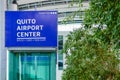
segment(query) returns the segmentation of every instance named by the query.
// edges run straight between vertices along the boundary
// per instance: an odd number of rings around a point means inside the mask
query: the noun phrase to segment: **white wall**
[[[67,38],[66,36],[68,35],[70,31],[72,31],[81,27],[81,23],[76,24],[78,23],[74,24],[66,24],[58,25],[58,35],[63,35],[63,44],[64,44]],[[62,77],[63,70],[58,70],[58,65],[57,63],[57,67],[56,72],[57,70],[56,75],[56,80],[63,80],[61,79]],[[63,69],[67,68],[66,67],[65,62],[65,54],[63,54]]]
[[[82,26],[81,23],[77,23],[75,24],[64,24],[58,25],[58,32],[62,32],[63,31],[67,32],[72,31],[81,27]]]
[[[25,4],[30,3],[42,1],[49,1],[47,0],[18,0],[17,2],[21,4]]]

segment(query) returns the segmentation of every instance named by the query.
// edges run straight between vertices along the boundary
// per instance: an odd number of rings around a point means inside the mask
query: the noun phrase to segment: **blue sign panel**
[[[57,47],[57,11],[6,11],[5,14],[5,27],[6,25],[5,32],[5,46],[8,47]]]

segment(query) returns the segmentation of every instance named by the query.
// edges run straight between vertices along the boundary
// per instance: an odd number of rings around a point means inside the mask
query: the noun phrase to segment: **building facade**
[[[17,6],[14,1],[16,0],[1,0],[0,5],[0,17],[1,17],[0,21],[1,25],[0,32],[1,36],[0,37],[0,60],[0,80],[35,80],[61,80],[62,72],[66,65],[65,64],[65,55],[62,54],[63,45],[65,42],[67,34],[69,34],[69,32],[74,30],[75,29],[80,28],[83,20],[83,16],[80,19],[79,16],[82,15],[84,15],[84,9],[88,8],[88,4],[89,0],[86,0],[83,5],[82,10],[79,11],[79,9],[78,4],[71,6],[70,5],[72,4],[72,0],[17,0]],[[10,10],[29,11],[42,11],[46,10],[48,11],[53,10],[57,10],[58,12],[58,48],[47,48],[39,47],[35,48],[27,47],[16,47],[6,48],[5,45],[5,22],[5,11],[12,11]],[[63,24],[63,20],[66,20],[66,17],[72,19],[71,16],[74,15],[74,12],[78,12],[77,13],[73,20],[69,20],[65,23],[67,24]],[[37,75],[40,74],[41,76]],[[53,73],[55,74],[52,74]]]

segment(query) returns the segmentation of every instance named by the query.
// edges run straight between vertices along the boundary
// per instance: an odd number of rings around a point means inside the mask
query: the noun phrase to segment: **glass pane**
[[[49,80],[49,66],[50,68],[49,63],[49,56],[22,56],[21,58],[22,72],[22,77],[21,75],[22,79],[23,80]]]
[[[53,51],[53,53],[51,52],[47,53],[47,52],[45,53],[41,52],[43,53],[34,52],[36,53],[28,52],[30,53],[26,52],[27,53],[23,52],[13,52],[9,53],[9,80],[56,80],[56,55]]]
[[[36,79],[35,78],[35,65],[34,60],[35,60],[34,56],[21,56],[21,79],[24,80],[29,80],[27,79],[32,80]]]
[[[59,35],[59,41],[58,45],[59,43],[58,47],[59,51],[58,49],[58,68],[59,70],[63,70],[63,55],[62,51],[63,47],[63,35]]]
[[[37,58],[37,70],[36,68],[37,72],[36,74],[37,76],[37,80],[49,80],[49,66],[50,68],[49,63],[49,57],[47,56],[39,56],[35,57]]]
[[[61,50],[63,49],[63,37],[64,36],[60,35],[58,37],[59,42],[58,43],[58,49]]]

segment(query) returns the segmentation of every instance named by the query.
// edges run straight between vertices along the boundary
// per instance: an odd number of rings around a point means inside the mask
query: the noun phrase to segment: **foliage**
[[[118,0],[91,0],[90,3],[90,8],[85,11],[84,26],[81,28],[72,32],[67,36],[68,38],[64,46],[64,52],[66,55],[66,64],[67,66],[63,73],[62,79],[65,80],[119,80],[120,78],[120,72],[119,65],[120,57],[119,59],[120,49],[120,1]]]
[[[84,24],[89,28],[90,28],[92,24],[96,24],[98,25],[98,29],[97,33],[100,35],[97,35],[98,37],[99,38],[103,40],[104,40],[105,44],[107,42],[109,45],[110,43],[114,45],[115,44],[116,44],[120,43],[120,1],[118,0],[113,1],[115,0],[91,0],[90,3],[90,9],[86,10],[85,18],[84,21],[85,21]],[[104,28],[104,25],[108,26],[107,27],[104,31],[104,32],[100,30]],[[120,46],[115,46],[118,47],[120,48]],[[101,33],[98,33],[99,32]]]

